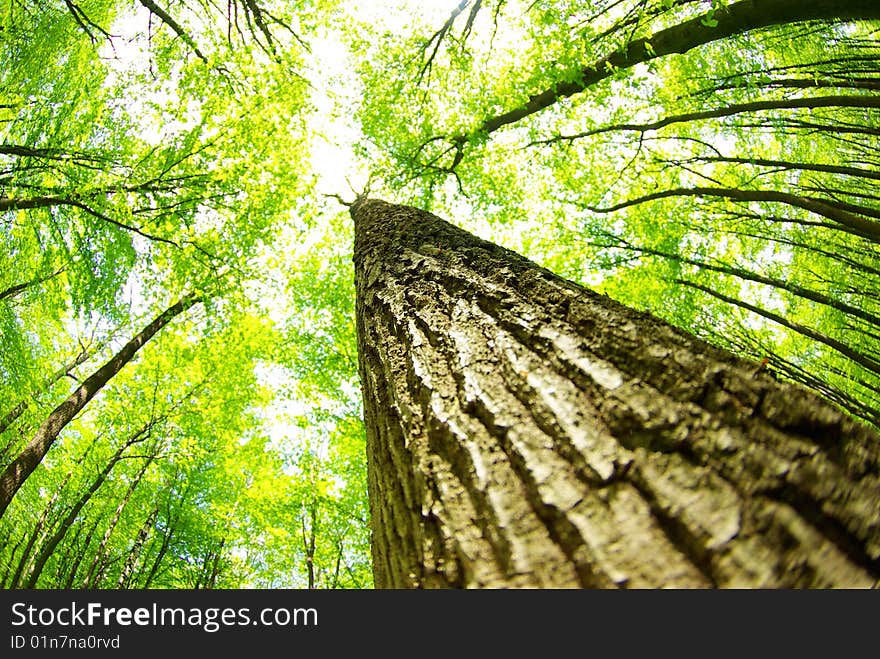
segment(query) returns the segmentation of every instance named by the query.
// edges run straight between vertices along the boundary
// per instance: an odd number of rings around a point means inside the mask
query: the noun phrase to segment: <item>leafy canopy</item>
[[[368,511],[354,321],[350,220],[343,204],[369,185],[372,195],[431,209],[564,275],[666,319],[815,389],[867,423],[880,424],[880,204],[878,14],[863,2],[826,3],[767,0],[757,13],[732,0],[612,0],[373,2],[234,0],[230,3],[85,0],[77,3],[21,1],[0,7],[0,410],[0,446],[5,466],[18,454],[49,412],[139,329],[185,293],[205,300],[159,333],[66,428],[0,520],[0,582],[5,587],[370,587]]]

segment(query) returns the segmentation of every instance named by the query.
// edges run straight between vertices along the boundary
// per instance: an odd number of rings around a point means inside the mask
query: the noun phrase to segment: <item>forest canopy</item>
[[[433,211],[558,273],[760,364],[761,368],[814,390],[863,424],[880,426],[880,10],[875,0],[790,0],[304,1],[7,0],[0,7],[0,490],[0,584],[4,588],[228,588],[259,587],[365,588],[372,585],[363,413],[358,375],[350,204],[364,194]]]

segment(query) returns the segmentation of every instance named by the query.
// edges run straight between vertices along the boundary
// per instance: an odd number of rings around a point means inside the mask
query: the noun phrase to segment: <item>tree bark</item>
[[[26,479],[38,466],[61,431],[85,406],[135,355],[141,347],[174,318],[201,300],[194,296],[187,296],[164,311],[116,353],[113,357],[90,376],[63,402],[51,412],[25,448],[0,476],[0,518],[4,514],[10,502]]]
[[[109,541],[117,526],[124,511],[145,474],[158,455],[158,448],[151,454],[147,455],[145,460],[140,469],[130,483],[125,494],[117,505],[113,516],[100,542],[86,576],[83,588],[97,588],[104,578],[106,568],[110,560],[110,550]]]
[[[63,378],[69,376],[71,371],[85,362],[103,346],[92,345],[88,346],[83,346],[79,353],[69,362],[56,371],[53,375],[42,384],[41,388],[33,392],[18,402],[14,408],[0,418],[0,434],[4,433],[29,407],[31,398],[35,399]],[[4,460],[14,441],[12,438],[0,453],[0,459]]]
[[[152,510],[144,522],[129,552],[116,584],[117,589],[129,588],[132,576],[135,572],[136,564],[140,559],[143,548],[154,529],[159,510],[157,505]]]
[[[85,539],[81,546],[81,550],[75,554],[73,562],[69,570],[64,589],[72,589],[76,580],[78,569],[83,559],[86,555],[100,520],[95,520],[85,537]],[[81,529],[76,532],[78,536]]]
[[[153,581],[158,574],[164,559],[171,546],[171,542],[176,530],[176,524],[179,517],[179,511],[176,515],[172,513],[171,503],[169,502],[167,506],[166,518],[163,524],[157,524],[157,528],[161,528],[161,539],[158,550],[150,568],[140,587],[142,589],[147,589],[151,587]],[[140,573],[146,572],[145,564]],[[179,503],[183,504],[183,500]]]
[[[20,547],[27,537],[27,533],[20,535],[19,539],[12,548],[6,555],[6,567],[2,579],[0,579],[0,589],[8,589],[7,580],[11,584],[10,575],[12,572],[12,565],[14,564],[18,548]],[[11,540],[11,534],[7,541],[8,544]]]
[[[358,345],[366,427],[374,576],[376,587],[876,587],[880,573],[880,437],[797,385],[780,383],[752,363],[715,348],[651,316],[633,310],[557,276],[510,251],[476,238],[427,212],[363,198],[353,204]]]
[[[22,575],[26,574],[26,569],[34,557],[31,551],[44,534],[44,527],[50,524],[49,519],[56,503],[75,472],[72,467],[57,486],[53,495],[44,507],[40,517],[30,535],[9,587],[10,589],[18,587]],[[91,442],[74,464],[77,468],[81,466],[97,442]]]

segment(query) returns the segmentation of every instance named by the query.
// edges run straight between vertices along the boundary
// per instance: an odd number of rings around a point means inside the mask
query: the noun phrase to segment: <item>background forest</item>
[[[415,1],[181,0],[2,0],[0,10],[0,432],[4,502],[0,526],[0,586],[49,588],[370,587],[369,515],[355,335],[350,204],[359,192],[431,210],[566,277],[669,321],[816,391],[865,423],[880,426],[880,13],[873,0],[761,0]]]

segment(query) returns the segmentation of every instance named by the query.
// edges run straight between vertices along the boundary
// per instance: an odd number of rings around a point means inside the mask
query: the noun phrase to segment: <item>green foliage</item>
[[[428,198],[436,212],[462,218],[462,206],[492,223],[487,237],[523,252],[560,273],[597,288],[633,306],[647,309],[709,340],[759,360],[773,356],[775,371],[814,387],[869,423],[880,423],[877,373],[867,366],[880,352],[870,318],[877,318],[877,233],[860,233],[804,206],[794,197],[815,199],[831,207],[850,204],[857,216],[871,224],[878,215],[876,90],[880,87],[880,61],[875,22],[824,24],[821,34],[796,20],[716,41],[710,36],[731,2],[658,2],[488,3],[481,8],[490,40],[473,28],[465,43],[450,36],[436,51],[428,84],[415,73],[428,54],[408,32],[372,55],[394,65],[394,92],[380,74],[387,67],[373,60],[363,73],[371,91],[360,113],[364,133],[397,159],[382,168],[408,172],[403,198]],[[708,29],[705,45],[633,66],[607,57],[643,37],[645,54],[655,57],[656,34],[695,17]],[[789,326],[689,287],[689,281],[784,318]],[[581,86],[597,70],[603,76],[565,99],[551,96],[572,83]],[[784,104],[840,96],[840,105],[812,108]],[[840,342],[867,358],[861,364],[831,346]],[[398,120],[390,123],[379,114],[392,97]],[[458,17],[446,34],[461,34],[464,17]],[[772,284],[749,278],[751,272],[773,280]],[[793,326],[829,340],[812,340]],[[724,266],[712,270],[692,263]],[[408,77],[401,62],[411,61]],[[744,190],[752,199],[736,198]]]
[[[159,333],[66,428],[0,520],[0,585],[45,587],[370,587],[369,516],[357,363],[350,219],[327,195],[350,198],[371,182],[371,194],[428,208],[567,276],[759,361],[780,375],[805,383],[867,422],[880,423],[880,375],[865,364],[880,357],[880,267],[876,234],[857,230],[790,197],[814,199],[869,223],[880,217],[876,94],[880,84],[876,21],[826,23],[820,32],[795,20],[660,57],[658,33],[696,18],[710,34],[733,2],[681,0],[511,1],[424,3],[258,2],[261,20],[242,21],[243,4],[156,3],[172,22],[136,5],[90,0],[75,4],[18,2],[0,6],[0,401],[0,447],[5,465],[19,453],[52,409],[150,319],[187,292],[205,300]],[[838,105],[784,107],[787,100],[845,97]],[[836,341],[866,358],[862,363],[833,348]]]
[[[298,584],[291,557],[298,547],[299,519],[289,514],[291,492],[308,486],[288,471],[290,461],[269,438],[279,429],[262,425],[271,392],[257,377],[257,365],[278,358],[284,339],[253,295],[288,218],[312,216],[314,173],[300,164],[309,158],[308,90],[299,35],[272,20],[272,31],[248,35],[204,32],[199,5],[171,7],[178,27],[191,30],[202,59],[164,23],[147,35],[146,13],[108,3],[80,3],[77,17],[64,7],[43,12],[29,6],[5,16],[0,65],[2,225],[0,289],[10,292],[0,302],[2,394],[4,465],[20,451],[49,411],[70,392],[71,378],[84,378],[171,300],[191,291],[205,297],[205,303],[160,333],[66,429],[0,521],[0,573],[4,586],[179,587]],[[286,542],[269,549],[261,571],[245,558],[263,528],[252,525],[269,492],[275,504],[264,523],[293,532]],[[357,582],[341,576],[333,585],[370,584],[363,572],[364,513],[357,532],[349,531],[339,565],[361,566]],[[332,474],[352,471],[342,457],[326,468]],[[272,9],[279,21],[290,14]]]

